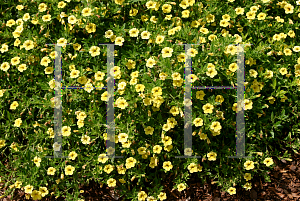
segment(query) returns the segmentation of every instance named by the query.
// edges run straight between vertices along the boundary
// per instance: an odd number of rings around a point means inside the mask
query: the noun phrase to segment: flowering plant
[[[257,2],[229,0],[225,1],[213,0],[202,2],[183,0],[174,2],[160,1],[98,1],[92,0],[38,1],[21,0],[6,3],[2,13],[0,35],[0,75],[1,79],[0,92],[0,150],[9,160],[9,167],[1,166],[1,180],[10,187],[4,196],[12,193],[15,188],[22,188],[28,199],[39,200],[43,197],[64,195],[67,200],[82,200],[78,183],[83,184],[94,178],[101,185],[118,188],[126,199],[139,200],[168,200],[167,195],[161,181],[161,175],[174,174],[174,188],[181,192],[186,189],[186,181],[195,173],[201,178],[209,177],[231,195],[235,194],[237,184],[251,190],[251,178],[255,175],[263,175],[268,180],[267,171],[274,167],[273,157],[289,157],[280,153],[279,147],[274,147],[283,139],[294,147],[299,147],[295,137],[299,137],[299,109],[300,73],[299,40],[296,36],[299,32],[299,1],[290,3],[285,1],[275,3],[269,0],[261,0]],[[227,157],[236,155],[236,112],[241,109],[236,100],[236,89],[191,89],[192,101],[184,99],[186,79],[191,81],[193,86],[236,86],[238,65],[237,56],[238,48],[233,44],[244,44],[245,72],[244,108],[245,112],[245,155],[252,158],[231,159]],[[103,43],[114,44],[114,62],[113,73],[115,81],[115,155],[124,157],[113,160],[107,158],[106,141],[114,141],[107,136],[106,107],[108,101],[107,82],[107,47]],[[62,67],[62,86],[84,87],[84,89],[62,89],[62,144],[53,141],[54,137],[53,109],[56,104],[53,96],[56,83],[54,78],[55,48],[47,43],[61,45]],[[184,150],[184,107],[192,107],[193,149]],[[192,73],[185,77],[185,62],[189,56],[192,60]],[[45,158],[52,155],[54,151],[62,150],[65,158]],[[202,158],[175,158],[186,153]],[[181,44],[192,44],[188,51]]]

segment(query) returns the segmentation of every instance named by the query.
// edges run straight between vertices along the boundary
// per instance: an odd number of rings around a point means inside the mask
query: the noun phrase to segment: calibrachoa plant
[[[101,186],[116,187],[129,200],[168,200],[162,180],[174,174],[173,188],[182,193],[187,188],[186,181],[197,173],[201,179],[207,176],[231,195],[236,194],[237,185],[249,190],[252,186],[251,179],[256,175],[265,177],[266,181],[270,181],[267,172],[274,167],[274,158],[290,157],[272,146],[283,139],[295,149],[299,149],[299,128],[300,56],[299,25],[300,1],[259,0],[255,2],[247,0],[208,0],[200,2],[193,0],[166,1],[122,0],[106,1],[52,0],[20,1],[7,1],[1,6],[0,69],[1,82],[0,87],[0,150],[8,160],[10,169],[1,163],[1,182],[10,187],[2,197],[12,193],[17,187],[24,191],[27,199],[39,200],[44,197],[65,195],[66,200],[83,200],[79,186],[95,179]],[[185,79],[191,79],[193,86],[236,86],[237,48],[234,44],[244,44],[245,70],[245,155],[252,158],[227,158],[236,154],[236,90],[204,89],[192,89],[192,103],[184,102]],[[105,87],[107,83],[107,47],[99,43],[114,44],[115,112],[115,131],[116,155],[125,157],[112,160],[106,158],[106,105],[108,95]],[[46,44],[56,44],[62,47],[62,86],[84,86],[84,89],[62,89],[62,143],[63,155],[70,158],[45,158],[53,155],[53,150],[60,150],[60,145],[54,142],[54,64],[55,54],[54,47]],[[203,158],[174,158],[184,155],[184,104],[192,104],[193,140],[193,149],[187,151]],[[187,78],[184,73],[186,55],[183,43],[192,44],[188,52],[192,60],[192,74]]]

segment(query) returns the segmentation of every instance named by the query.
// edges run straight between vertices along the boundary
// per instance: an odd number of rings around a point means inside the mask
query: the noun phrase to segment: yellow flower
[[[103,172],[107,172],[105,173],[109,174],[114,170],[114,166],[113,166],[109,164],[105,166],[103,170],[105,171]]]
[[[215,161],[216,159],[217,153],[213,152],[209,152],[207,155],[209,161]]]
[[[157,35],[156,38],[155,43],[157,44],[161,44],[164,40],[165,36],[159,35]]]
[[[172,55],[173,49],[168,47],[164,47],[166,48],[163,48],[161,52],[162,53],[162,57],[164,58],[173,56]]]
[[[192,48],[191,48],[187,50],[187,54],[192,57],[195,57],[198,53],[198,51],[196,49]]]
[[[169,124],[171,128],[172,128],[176,127],[174,126],[177,125],[177,121],[172,117],[167,119],[167,124]]]
[[[25,193],[31,194],[33,189],[33,186],[29,185],[27,185],[23,188],[25,189]]]
[[[129,16],[136,16],[138,12],[138,10],[134,8],[129,11]]]
[[[23,123],[22,122],[21,118],[19,118],[15,120],[15,122],[14,126],[17,127],[21,127],[19,126]]]
[[[69,153],[69,158],[71,158],[71,160],[75,160],[78,155],[75,151],[73,151]]]
[[[228,193],[231,195],[236,194],[236,188],[232,187],[231,186],[228,190]]]
[[[190,163],[188,166],[188,171],[189,169],[190,173],[193,173],[198,171],[198,165],[194,163]]]
[[[8,50],[8,45],[6,44],[2,44],[1,53],[7,52]]]
[[[139,33],[139,30],[135,28],[133,28],[129,31],[130,37],[137,37]]]
[[[46,22],[51,21],[51,15],[49,14],[45,15],[42,17],[42,19],[45,23]]]
[[[294,52],[299,52],[300,50],[300,46],[294,46],[293,49]]]
[[[29,13],[27,13],[23,15],[23,20],[26,21],[30,19],[30,17]]]
[[[117,45],[122,46],[124,41],[124,38],[122,37],[116,37],[115,41],[115,45]]]
[[[253,70],[255,69],[250,69],[249,72],[250,76],[256,78],[258,74],[257,71]]]
[[[212,113],[214,108],[214,106],[209,103],[205,104],[202,108],[204,111],[204,113]]]
[[[155,145],[153,148],[153,152],[159,154],[161,153],[162,147],[159,145]]]
[[[221,20],[220,22],[220,26],[225,27],[229,26],[230,23],[229,22],[225,20]]]
[[[49,58],[50,57],[44,56],[46,57],[43,57],[40,63],[42,65],[47,67],[48,65],[51,61]]]
[[[11,105],[10,104],[10,108],[11,110],[15,110],[19,105],[17,101],[13,101]]]
[[[253,12],[258,12],[256,11],[260,8],[256,6],[252,6],[251,8],[250,6],[250,10]]]
[[[86,87],[83,89],[89,93],[94,89],[93,85],[90,83],[86,83],[84,87]]]
[[[151,34],[151,33],[147,31],[143,31],[141,34],[141,38],[144,39],[149,39]]]
[[[94,57],[100,55],[100,48],[96,46],[92,46],[89,51],[89,52],[93,58]]]
[[[162,7],[163,12],[166,13],[170,13],[172,8],[173,7],[169,4],[164,4]]]
[[[176,29],[174,27],[172,30],[171,28],[168,32],[168,35],[174,35],[176,31]]]
[[[167,198],[166,193],[162,192],[158,195],[158,199],[162,200],[166,200]]]
[[[257,17],[259,21],[260,20],[264,20],[266,18],[266,14],[264,13],[259,13]]]
[[[181,80],[181,75],[178,73],[176,72],[172,74],[172,79],[175,80]]]
[[[40,166],[41,158],[36,156],[35,155],[33,162],[34,160],[34,162],[37,166],[38,168]]]
[[[71,79],[72,78],[76,78],[79,77],[80,71],[78,70],[72,70],[70,74]]]
[[[116,4],[121,5],[122,5],[125,0],[114,0]]]
[[[248,170],[254,169],[254,162],[252,161],[247,160],[244,164],[245,169]]]
[[[109,30],[105,32],[105,38],[111,38],[113,35],[113,31],[111,30]]]
[[[81,49],[81,45],[77,43],[73,44],[74,51],[75,50],[79,51]]]
[[[119,97],[116,101],[116,103],[114,104],[116,104],[118,108],[122,109],[126,109],[124,108],[128,107],[128,103],[127,102],[123,97]]]
[[[26,64],[22,64],[18,66],[18,70],[21,72],[22,72],[27,69]]]
[[[65,175],[73,175],[73,173],[75,169],[76,168],[70,165],[69,165],[65,167]]]
[[[157,96],[162,95],[162,91],[161,87],[154,87],[151,91],[153,95],[153,96]]]
[[[275,98],[271,96],[272,97],[268,97],[267,100],[270,100],[268,101],[272,104],[274,104],[275,100]]]
[[[152,1],[148,1],[146,4],[147,9],[152,8],[153,10],[156,6],[156,2]]]
[[[38,200],[42,199],[41,194],[41,192],[36,190],[34,190],[31,194],[32,199],[34,200]]]
[[[229,65],[229,69],[231,72],[235,72],[236,71],[238,66],[237,67],[237,63],[232,63]]]
[[[88,23],[90,24],[86,25],[85,29],[86,29],[88,33],[92,33],[96,32],[96,24],[92,23]]]
[[[288,56],[292,55],[292,51],[290,49],[286,48],[285,50],[284,48],[284,53],[287,57]]]
[[[197,127],[204,125],[203,124],[203,119],[201,118],[196,118],[193,122],[193,124]]]
[[[253,102],[251,100],[247,99],[244,100],[245,106],[245,110],[249,110],[253,108],[253,106],[252,108]]]
[[[0,91],[0,97],[3,97],[5,91],[6,90],[2,89]]]
[[[64,8],[66,5],[66,3],[62,1],[58,3],[58,8]]]
[[[250,190],[252,188],[252,184],[248,182],[243,186],[246,190]]]
[[[294,11],[294,6],[290,4],[286,4],[284,7],[286,15],[287,14],[292,14]]]
[[[165,171],[170,171],[173,167],[172,163],[169,161],[165,161],[163,164],[163,169],[167,170]]]
[[[263,162],[267,167],[271,166],[273,163],[273,159],[269,157],[270,158],[266,158]]]
[[[280,68],[279,72],[283,75],[287,74],[287,69],[285,68]]]
[[[24,50],[30,50],[34,48],[34,44],[32,40],[27,40],[23,43],[23,47],[26,49]]]
[[[244,13],[244,8],[239,7],[235,9],[236,14],[239,15],[243,15]]]
[[[46,75],[47,74],[52,74],[54,70],[54,68],[52,67],[48,67],[44,69]]]
[[[112,178],[111,178],[107,180],[107,183],[108,187],[115,187],[116,185],[116,180]]]
[[[68,23],[73,24],[75,24],[77,21],[76,17],[73,15],[72,15],[68,17]]]
[[[86,135],[83,135],[81,138],[82,143],[85,144],[89,144],[90,142],[90,137]]]
[[[41,3],[41,5],[40,3],[38,7],[39,11],[39,12],[43,12],[47,10],[47,5],[45,3]]]
[[[91,14],[92,9],[90,8],[84,8],[82,11],[82,16],[86,17],[91,15],[92,13]]]
[[[6,26],[11,27],[16,24],[14,20],[12,19],[11,19],[7,21]]]
[[[125,165],[127,169],[129,169],[135,166],[136,162],[137,162],[136,159],[132,158],[134,157],[130,157],[126,159],[126,164]]]
[[[246,181],[251,180],[251,174],[249,173],[245,173],[244,178]]]
[[[20,10],[19,11],[23,9],[25,7],[23,5],[20,5],[16,6],[16,9]]]
[[[16,188],[21,188],[22,182],[20,181],[16,181],[14,185]]]
[[[214,132],[217,132],[222,129],[222,127],[220,123],[218,122],[212,122],[212,126],[211,124],[210,129],[214,130]]]
[[[126,142],[128,137],[129,136],[125,133],[120,133],[118,136],[119,142],[122,142],[120,143],[125,142]]]
[[[256,13],[252,11],[250,11],[246,13],[247,19],[251,19],[251,20],[255,19],[255,17]]]
[[[182,12],[182,18],[188,18],[190,13],[190,11],[189,10],[185,10],[183,11]]]
[[[273,76],[273,72],[270,70],[266,70],[265,74],[265,78],[271,79]]]
[[[209,23],[213,23],[215,20],[215,16],[211,14],[208,14],[206,17],[206,21]]]
[[[58,46],[62,46],[64,49],[66,47],[67,41],[65,38],[61,38],[57,40],[57,44]]]
[[[39,192],[40,192],[42,197],[45,197],[49,192],[47,189],[47,187],[41,187],[39,188]]]
[[[222,95],[217,95],[215,99],[215,101],[220,103],[224,102],[224,99]]]
[[[217,75],[217,70],[216,72],[215,68],[208,68],[206,74],[208,76],[212,78],[216,76],[214,75]]]
[[[108,159],[108,156],[107,158],[106,154],[100,154],[98,158],[98,161],[104,164],[104,162],[105,164]]]
[[[196,98],[201,100],[205,100],[203,98],[205,95],[204,91],[202,90],[198,91],[196,93]]]
[[[186,185],[182,183],[180,183],[177,187],[179,192],[184,191],[182,190],[186,189]]]
[[[201,133],[200,136],[201,141],[202,140],[206,140],[207,138],[207,134]]]
[[[62,129],[62,135],[65,136],[70,136],[71,132],[71,128],[68,126],[63,126]]]
[[[145,201],[148,196],[147,195],[145,192],[146,191],[140,191],[138,194],[138,201]]]

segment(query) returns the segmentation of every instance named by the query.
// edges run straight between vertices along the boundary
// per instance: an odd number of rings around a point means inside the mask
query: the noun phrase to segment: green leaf
[[[271,131],[270,132],[272,136],[273,139],[274,137],[274,133],[275,132]]]
[[[274,122],[274,114],[272,110],[271,117],[271,121]]]
[[[285,109],[283,109],[281,115],[281,117],[284,117],[285,115]]]
[[[280,121],[278,122],[276,122],[274,126],[275,127],[283,126],[280,124],[282,122]]]
[[[273,79],[273,84],[272,85],[274,90],[276,87],[276,78]]]

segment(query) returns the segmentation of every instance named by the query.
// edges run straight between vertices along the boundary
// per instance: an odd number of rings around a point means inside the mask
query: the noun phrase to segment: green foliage
[[[32,185],[33,190],[40,191],[40,187],[46,187],[48,191],[43,197],[63,195],[66,200],[83,200],[78,184],[86,184],[93,178],[101,185],[108,185],[119,189],[126,199],[137,200],[143,191],[157,200],[167,190],[162,184],[163,179],[173,177],[173,189],[177,189],[196,173],[200,177],[212,179],[228,193],[229,188],[246,185],[245,174],[264,176],[266,182],[271,182],[266,173],[275,166],[266,160],[277,157],[289,160],[288,152],[282,153],[284,146],[290,146],[296,153],[300,146],[299,135],[299,85],[299,52],[296,46],[300,40],[292,34],[299,35],[297,17],[300,10],[296,6],[292,15],[274,4],[236,1],[219,1],[197,2],[185,8],[184,2],[170,2],[171,13],[164,12],[166,2],[159,2],[157,9],[147,8],[151,2],[137,0],[125,1],[49,1],[4,1],[0,4],[0,61],[0,149],[2,154],[0,170],[1,180],[8,188],[4,196],[14,193],[18,181],[28,197],[33,195],[24,188]],[[234,105],[237,101],[235,89],[192,89],[192,107],[193,155],[202,158],[175,158],[184,155],[184,97],[187,78],[185,74],[185,61],[178,55],[185,54],[185,46],[178,43],[193,44],[192,74],[197,77],[191,86],[236,86],[237,72],[228,67],[237,63],[237,52],[229,44],[254,44],[244,47],[245,71],[245,155],[251,158],[227,158],[236,155],[236,114]],[[62,64],[62,86],[87,87],[83,89],[61,89],[63,133],[61,147],[66,158],[45,158],[54,154],[54,91],[54,46],[48,45],[57,43],[62,38],[69,44],[61,48]],[[107,96],[106,92],[107,78],[107,46],[98,44],[114,44],[114,57],[115,91],[114,95],[115,155],[124,157],[105,160],[98,159],[101,154],[107,154]],[[253,21],[246,17],[253,5],[260,6]],[[225,28],[220,24],[225,14],[231,15]],[[17,24],[8,27],[8,20],[23,20],[23,25]],[[83,16],[82,10],[91,7],[93,15]],[[268,14],[264,20],[258,20],[257,15],[261,12]],[[120,142],[121,134],[126,134],[128,144]],[[237,14],[236,7],[245,8],[244,14]],[[205,108],[208,102],[214,107],[211,112]],[[280,16],[285,22],[280,22],[270,16]],[[273,40],[274,34],[281,34],[281,40]],[[139,29],[138,37],[133,36],[133,28]],[[153,134],[145,134],[148,126],[153,129]],[[68,18],[73,15],[77,20],[74,25]],[[208,71],[209,64],[216,71],[216,75]],[[183,17],[185,9],[191,12],[188,18]],[[165,36],[161,43],[156,41],[158,35]],[[5,159],[9,159],[9,168],[2,165]],[[194,122],[197,117],[203,120],[203,125]],[[43,2],[48,6],[44,11],[39,7]],[[46,14],[51,15],[51,21],[43,20]],[[56,168],[54,175],[48,173],[51,167]],[[214,15],[214,20],[209,23],[208,14]],[[170,170],[164,163],[168,161],[173,165]],[[222,95],[224,101],[217,101],[217,95]],[[96,46],[96,54],[92,55],[92,46]],[[23,27],[19,37],[15,31]],[[151,58],[155,61],[152,66],[147,60]],[[25,45],[26,40],[32,41],[32,45]],[[23,9],[17,10],[17,5],[24,5]],[[132,157],[137,163],[127,162]],[[198,168],[193,173],[193,162]],[[22,70],[21,64],[26,64],[26,69]],[[100,86],[89,91],[90,86]],[[26,20],[26,13],[30,14],[30,19]],[[20,62],[12,62],[19,56]],[[78,156],[70,159],[73,152]],[[206,93],[201,99],[200,91]],[[167,15],[172,15],[170,20],[166,19]],[[48,56],[49,63],[43,61]],[[81,45],[78,49],[73,44]],[[161,152],[154,148],[161,147]],[[124,174],[121,167],[126,168]],[[220,125],[212,126],[213,122]]]

